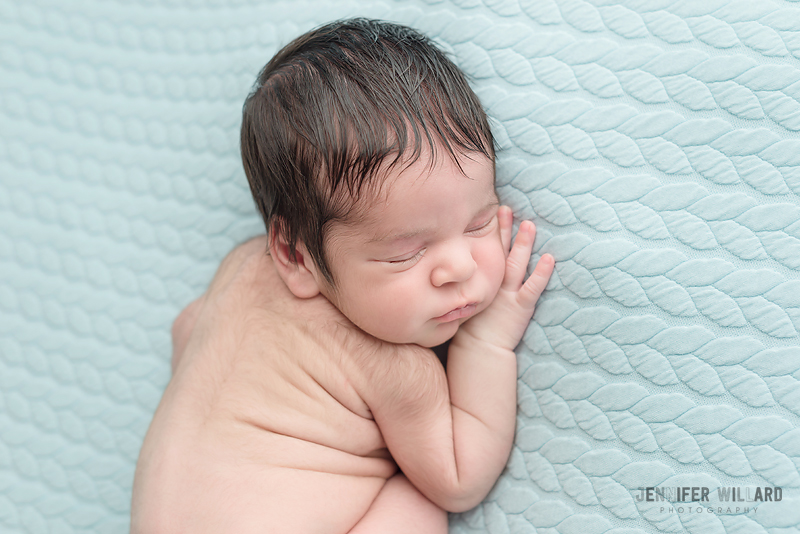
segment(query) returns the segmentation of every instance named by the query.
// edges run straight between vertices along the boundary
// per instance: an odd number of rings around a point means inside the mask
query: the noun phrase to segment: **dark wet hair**
[[[261,71],[255,85],[244,104],[241,143],[243,165],[255,201],[269,231],[275,223],[288,241],[292,261],[296,261],[295,251],[298,240],[304,243],[318,269],[332,286],[335,280],[326,260],[324,241],[326,227],[333,221],[347,222],[362,192],[380,187],[375,178],[379,167],[416,162],[427,142],[434,160],[439,146],[455,161],[458,154],[478,152],[494,161],[494,143],[485,112],[463,74],[430,39],[412,29],[387,22],[359,18],[333,22],[306,33],[280,50]]]

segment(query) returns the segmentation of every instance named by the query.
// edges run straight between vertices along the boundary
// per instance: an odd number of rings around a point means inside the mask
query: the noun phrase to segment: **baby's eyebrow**
[[[478,214],[480,214],[492,208],[496,207],[500,205],[500,203],[499,199],[496,194],[494,194],[489,202],[480,210],[479,210]]]
[[[433,233],[433,229],[427,228],[423,228],[407,232],[397,233],[391,233],[375,236],[368,240],[366,244],[372,244],[408,240],[419,237],[419,236]]]
[[[435,228],[421,228],[412,231],[404,232],[380,234],[381,235],[374,236],[367,241],[369,245],[373,244],[409,240],[425,235],[431,234],[435,232]],[[478,216],[499,205],[499,199],[495,196],[477,212],[475,216]]]

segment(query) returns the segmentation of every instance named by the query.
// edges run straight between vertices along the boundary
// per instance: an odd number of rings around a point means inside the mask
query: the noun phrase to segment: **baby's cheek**
[[[483,250],[486,277],[489,282],[492,293],[492,299],[500,287],[504,278],[506,257],[501,243],[496,243],[488,243],[484,251]]]

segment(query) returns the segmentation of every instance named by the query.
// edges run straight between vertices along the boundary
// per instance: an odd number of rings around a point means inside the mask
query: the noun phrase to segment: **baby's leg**
[[[348,534],[409,534],[448,534],[448,520],[446,512],[434,504],[418,491],[407,479],[403,474],[397,474],[388,480],[364,516]]]

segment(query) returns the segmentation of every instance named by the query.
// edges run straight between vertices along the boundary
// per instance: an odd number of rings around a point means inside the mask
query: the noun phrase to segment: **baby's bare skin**
[[[398,471],[363,396],[374,373],[388,374],[399,360],[445,379],[444,371],[431,351],[412,345],[389,345],[359,331],[322,296],[300,301],[291,295],[279,278],[266,249],[265,237],[241,245],[222,263],[206,294],[186,309],[174,324],[174,375],[155,414],[140,455],[133,489],[132,533],[189,532],[234,532],[343,533],[351,531],[368,513],[382,488],[434,518],[423,521],[435,532],[446,532],[446,516],[403,478],[393,477]]]
[[[443,237],[430,240],[427,257],[435,264],[432,281],[450,262],[445,252],[454,252],[463,266],[474,265],[475,258],[492,267],[496,284],[475,316],[451,329],[451,313],[432,321],[455,332],[448,353],[447,374],[432,351],[414,343],[394,344],[380,341],[355,326],[320,292],[308,292],[297,281],[299,262],[289,265],[281,247],[271,246],[273,257],[267,256],[264,236],[235,249],[223,262],[207,292],[180,316],[174,327],[174,375],[163,396],[140,453],[133,489],[132,533],[203,532],[378,533],[406,532],[443,534],[447,529],[445,510],[456,512],[474,507],[486,496],[504,467],[514,439],[516,359],[514,352],[553,269],[553,258],[544,254],[527,281],[525,275],[535,236],[534,224],[523,220],[511,247],[512,213],[501,206],[475,238],[469,229],[472,209],[458,211],[462,203],[484,204],[479,195],[467,195],[456,204],[452,221],[444,220]],[[417,295],[439,296],[438,291],[466,291],[476,279],[472,269],[457,271],[466,277],[442,284],[416,289]],[[428,200],[443,197],[432,186],[452,173],[418,182]],[[459,185],[485,189],[492,186],[488,176]],[[426,299],[418,298],[404,304],[422,307]],[[412,200],[424,195],[412,189]]]

